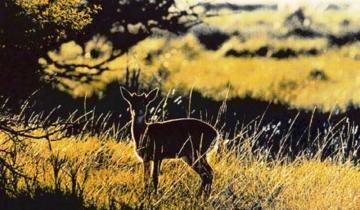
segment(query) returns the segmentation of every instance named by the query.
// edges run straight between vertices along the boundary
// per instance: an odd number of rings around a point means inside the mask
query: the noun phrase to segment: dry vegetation
[[[212,150],[208,158],[215,171],[214,187],[209,200],[202,200],[196,197],[195,193],[200,180],[194,172],[185,164],[181,161],[168,160],[164,162],[160,179],[160,192],[156,195],[149,195],[143,191],[142,164],[135,155],[132,143],[88,136],[78,138],[72,137],[51,143],[51,149],[47,141],[23,139],[26,144],[18,154],[15,163],[26,178],[18,176],[9,176],[7,187],[9,195],[14,198],[19,198],[29,196],[40,200],[47,193],[52,193],[56,196],[67,196],[71,198],[75,197],[88,208],[105,209],[245,209],[253,208],[274,209],[357,209],[360,205],[360,169],[349,162],[341,162],[336,158],[322,162],[316,157],[310,159],[300,156],[293,162],[277,159],[269,162],[265,151],[255,155],[250,151],[251,142],[255,139],[242,140],[249,143],[235,149],[228,149],[222,144]],[[1,144],[1,150],[10,145]],[[1,135],[1,143],[3,143],[4,135]],[[64,204],[66,208],[74,208]],[[28,206],[34,205],[29,201]],[[61,201],[56,204],[61,206]]]

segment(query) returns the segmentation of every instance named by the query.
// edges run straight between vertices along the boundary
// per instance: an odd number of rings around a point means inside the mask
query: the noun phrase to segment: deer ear
[[[147,94],[146,95],[147,103],[150,103],[155,100],[158,95],[158,93],[159,89],[157,88],[152,90]]]
[[[122,97],[129,103],[131,103],[131,101],[133,94],[130,93],[126,88],[122,87],[121,86],[120,90]]]

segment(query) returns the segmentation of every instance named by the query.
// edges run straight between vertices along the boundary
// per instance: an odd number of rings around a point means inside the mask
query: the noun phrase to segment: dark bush
[[[21,194],[14,198],[5,198],[2,204],[0,202],[0,209],[5,210],[50,210],[48,209],[55,210],[68,210],[72,209],[81,210],[95,210],[96,208],[92,206],[87,207],[85,206],[82,198],[70,193],[63,192],[59,191],[55,191],[50,189],[37,189],[34,195],[30,195],[26,193]]]
[[[255,54],[258,56],[264,57],[262,56],[267,56],[269,51],[269,47],[267,46],[262,46],[264,47],[260,47],[257,51],[256,49]]]
[[[295,36],[303,38],[314,38],[323,37],[324,35],[320,32],[318,32],[308,27],[300,28],[302,27],[296,27],[298,28],[291,29],[286,35],[286,37],[293,36]]]
[[[254,53],[250,52],[252,51],[246,50],[238,51],[234,49],[232,49],[228,50],[225,54],[226,57],[252,57],[254,56]]]
[[[274,52],[271,56],[271,57],[280,59],[289,58],[297,57],[298,55],[298,53],[297,53],[293,50],[289,48],[284,48],[286,49],[281,49],[276,52]]]
[[[315,69],[311,71],[309,75],[309,78],[313,80],[317,80],[324,81],[328,80],[328,76],[326,74],[323,70]]]
[[[230,37],[229,35],[219,29],[212,27],[207,27],[199,26],[201,27],[196,27],[193,31],[196,36],[202,45],[205,46],[206,49],[211,50],[217,50],[221,47],[223,43],[227,41]]]

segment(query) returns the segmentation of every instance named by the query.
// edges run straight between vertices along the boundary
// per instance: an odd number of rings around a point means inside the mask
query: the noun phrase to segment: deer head
[[[158,88],[152,90],[148,93],[147,94],[143,93],[139,95],[135,93],[131,93],[126,89],[122,87],[121,88],[121,94],[123,98],[127,101],[130,107],[130,111],[132,118],[136,117],[137,119],[144,120],[146,116],[148,105],[155,100],[158,94]]]

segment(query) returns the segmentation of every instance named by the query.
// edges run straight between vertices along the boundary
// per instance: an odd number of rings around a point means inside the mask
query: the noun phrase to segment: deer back
[[[214,141],[218,136],[218,132],[210,125],[206,123],[196,119],[178,119],[156,123],[148,124],[147,139],[148,145],[154,147],[148,149],[149,153],[153,153],[155,156],[158,155],[162,158],[174,158],[183,156],[196,155],[202,155],[206,153]]]

